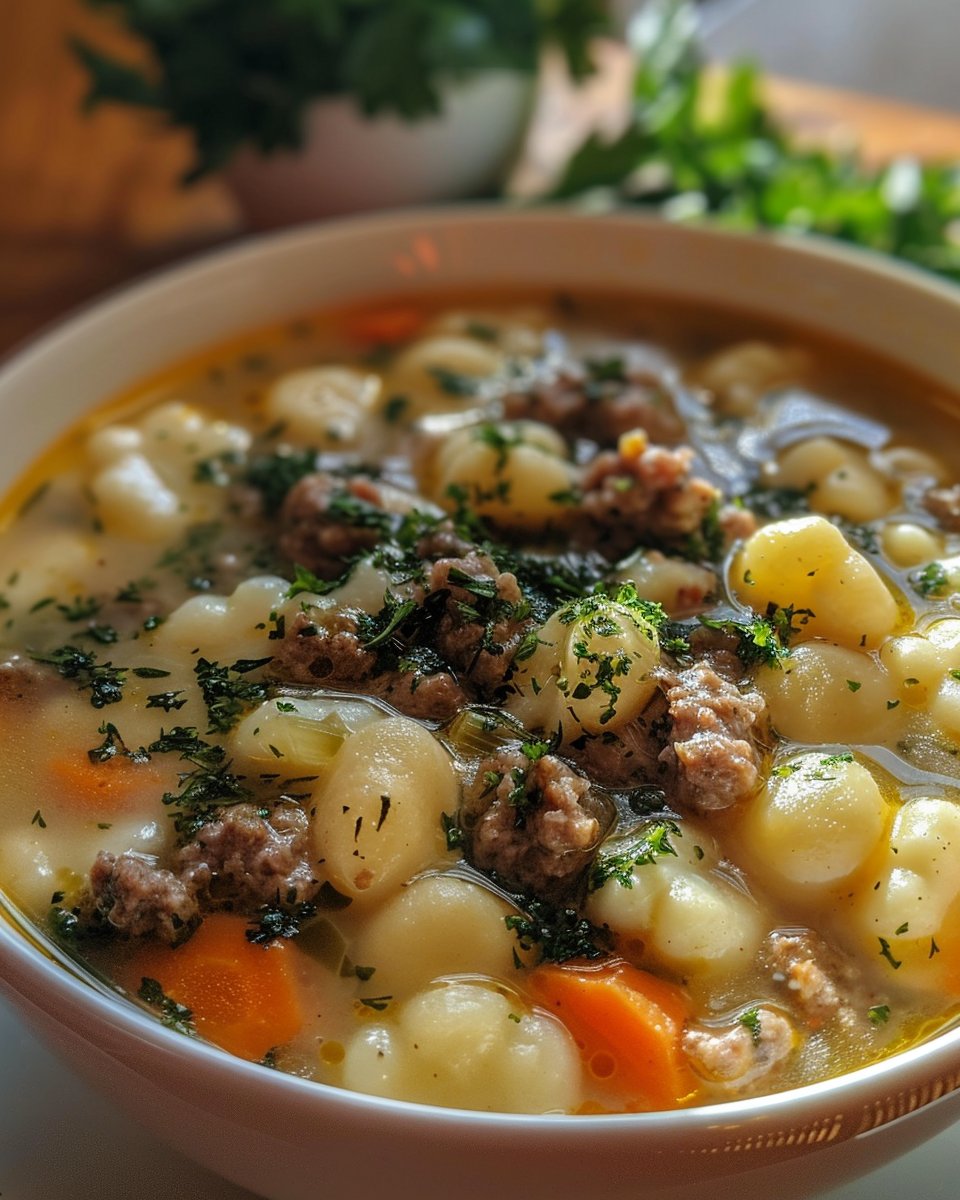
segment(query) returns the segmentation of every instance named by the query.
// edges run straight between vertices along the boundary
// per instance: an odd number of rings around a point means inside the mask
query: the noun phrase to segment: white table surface
[[[23,1026],[4,1000],[0,997],[0,1200],[251,1200],[252,1194],[217,1178],[174,1153],[106,1103],[51,1056]],[[824,1200],[959,1200],[960,1124],[900,1160],[856,1182],[823,1195]],[[745,1196],[743,1200],[770,1200],[766,1197]]]

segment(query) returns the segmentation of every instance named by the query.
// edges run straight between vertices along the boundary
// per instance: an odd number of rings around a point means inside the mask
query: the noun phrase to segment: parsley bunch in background
[[[637,56],[631,120],[621,135],[611,141],[592,135],[569,160],[555,186],[554,199],[570,199],[604,192],[611,203],[652,207],[677,220],[706,216],[739,229],[772,228],[828,235],[897,256],[960,281],[960,166],[924,165],[905,158],[878,170],[867,167],[855,153],[840,155],[801,146],[776,122],[763,98],[762,79],[752,64],[737,64],[720,73],[705,66],[697,42],[697,23],[693,6],[683,0],[649,0],[633,27]]]
[[[87,104],[110,101],[157,110],[173,124],[192,130],[197,148],[192,179],[223,166],[242,143],[264,152],[301,145],[304,108],[316,98],[350,95],[365,114],[392,113],[411,121],[440,111],[443,83],[482,69],[503,68],[534,72],[542,45],[551,41],[561,46],[575,79],[589,72],[589,41],[606,28],[606,0],[88,0],[89,5],[110,10],[150,51],[150,63],[145,68],[105,54],[86,41],[74,41],[74,48],[91,77]]]

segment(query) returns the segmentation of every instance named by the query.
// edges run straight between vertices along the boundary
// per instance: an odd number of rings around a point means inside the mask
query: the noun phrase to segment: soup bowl
[[[464,1200],[503,1194],[557,1200],[593,1192],[609,1198],[767,1195],[806,1196],[873,1169],[940,1131],[960,1115],[960,1027],[881,1062],[819,1083],[758,1098],[670,1112],[621,1115],[529,1116],[442,1109],[351,1093],[266,1069],[169,1030],[85,973],[6,904],[0,903],[0,987],[31,1027],[72,1066],[129,1114],[181,1152],[236,1183],[275,1200],[311,1194],[413,1200],[448,1187]],[[399,295],[410,297],[517,289],[642,293],[771,315],[919,372],[936,392],[960,381],[960,292],[921,273],[832,245],[669,225],[640,217],[478,209],[417,212],[304,228],[229,248],[110,296],[50,331],[12,359],[0,375],[0,409],[8,435],[0,443],[0,482],[4,487],[74,417],[143,377],[218,341],[313,310]]]

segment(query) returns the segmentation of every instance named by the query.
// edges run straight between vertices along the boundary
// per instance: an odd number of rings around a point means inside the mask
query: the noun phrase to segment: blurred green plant
[[[602,192],[613,203],[654,207],[675,220],[708,216],[729,226],[748,229],[771,228],[823,234],[891,254],[960,281],[960,165],[923,165],[907,157],[879,169],[869,169],[855,152],[840,154],[800,146],[778,123],[763,100],[761,76],[753,65],[739,62],[722,74],[706,69],[698,43],[695,7],[684,0],[649,0],[633,28],[637,59],[631,120],[614,141],[591,135],[570,158],[555,186],[552,198],[564,200]]]
[[[410,121],[441,111],[443,83],[484,68],[506,68],[534,72],[542,45],[550,41],[562,47],[574,78],[582,78],[590,69],[589,42],[607,27],[607,0],[86,0],[91,7],[107,9],[148,47],[151,61],[145,68],[104,53],[87,41],[75,39],[71,45],[91,77],[86,106],[112,102],[156,110],[174,124],[193,131],[197,160],[188,180],[222,167],[241,144],[250,144],[265,153],[302,144],[304,108],[314,99],[335,95],[351,95],[365,114],[392,113]]]

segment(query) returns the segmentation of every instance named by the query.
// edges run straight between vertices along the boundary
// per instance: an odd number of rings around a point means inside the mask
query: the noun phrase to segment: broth
[[[67,951],[174,1028],[266,1065],[325,1083],[431,1104],[528,1112],[642,1111],[721,1101],[814,1082],[896,1052],[952,1023],[960,994],[960,821],[955,762],[960,744],[960,495],[949,484],[957,407],[916,376],[811,334],[753,317],[650,299],[515,295],[326,312],[215,350],[121,396],[71,429],[9,493],[1,538],[0,881],[11,902]]]

